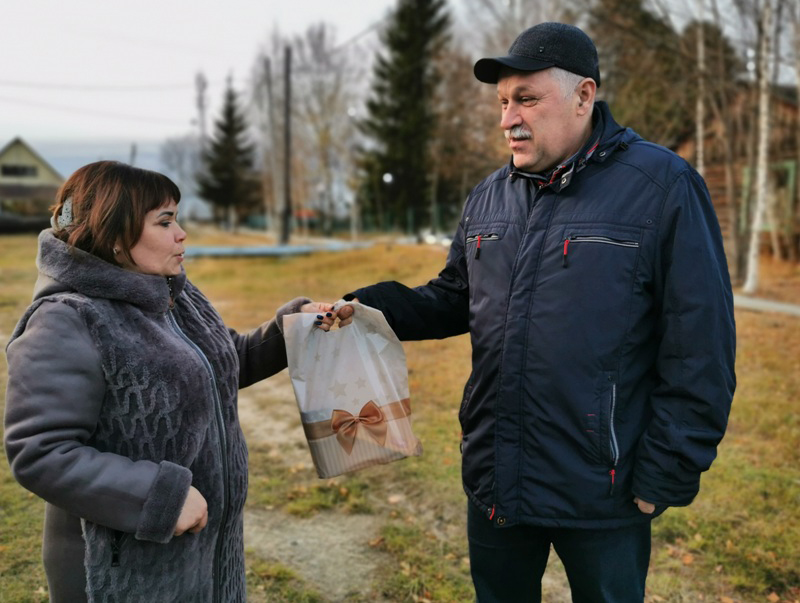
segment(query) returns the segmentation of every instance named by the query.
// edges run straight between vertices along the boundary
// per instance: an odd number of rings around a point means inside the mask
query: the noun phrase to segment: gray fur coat
[[[237,390],[286,368],[285,345],[276,319],[243,336],[227,328],[206,298],[185,277],[185,273],[171,279],[126,271],[66,245],[47,230],[41,234],[38,260],[39,274],[33,302],[20,321],[7,348],[9,375],[6,400],[5,446],[14,476],[23,486],[48,501],[48,516],[55,514],[60,520],[46,522],[44,538],[45,566],[53,602],[69,598],[62,586],[75,581],[65,543],[73,545],[82,531],[86,595],[89,601],[153,601],[232,602],[245,600],[242,512],[247,490],[247,453],[237,414]],[[199,534],[172,535],[190,485],[195,486],[208,501],[209,522]],[[294,300],[279,310],[278,316],[298,310],[306,299]],[[175,305],[170,310],[170,291]]]

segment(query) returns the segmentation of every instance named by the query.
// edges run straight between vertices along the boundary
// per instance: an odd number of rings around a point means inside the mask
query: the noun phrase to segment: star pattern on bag
[[[338,398],[342,398],[346,397],[346,385],[340,382],[336,379],[330,390],[334,397]]]

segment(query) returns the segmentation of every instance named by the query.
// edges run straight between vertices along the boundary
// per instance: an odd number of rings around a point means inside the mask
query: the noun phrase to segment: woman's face
[[[165,276],[174,276],[180,274],[185,249],[183,244],[187,235],[177,222],[177,203],[173,199],[161,207],[150,211],[145,215],[143,231],[138,241],[130,250],[130,254],[136,264],[122,266],[127,269],[146,274]]]

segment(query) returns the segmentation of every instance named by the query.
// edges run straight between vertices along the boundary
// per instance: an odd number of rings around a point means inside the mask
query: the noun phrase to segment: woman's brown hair
[[[72,199],[72,222],[62,228],[54,227],[54,235],[67,243],[112,263],[117,263],[114,252],[115,247],[130,263],[134,263],[129,251],[138,241],[143,230],[145,215],[150,211],[161,207],[173,200],[177,203],[180,199],[180,190],[166,175],[114,161],[99,161],[82,167],[73,173],[58,191],[53,209],[54,223],[58,224],[58,218],[66,200]]]

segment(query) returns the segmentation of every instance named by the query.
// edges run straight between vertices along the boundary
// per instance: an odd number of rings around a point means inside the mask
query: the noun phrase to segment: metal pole
[[[291,101],[291,48],[287,45],[285,48],[285,66],[284,75],[285,97],[284,126],[284,141],[285,145],[284,162],[284,202],[281,241],[284,245],[289,243],[292,212],[291,187],[291,113],[290,109]]]

